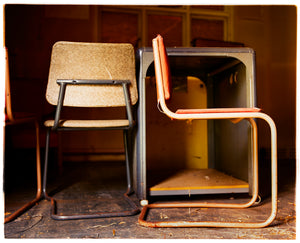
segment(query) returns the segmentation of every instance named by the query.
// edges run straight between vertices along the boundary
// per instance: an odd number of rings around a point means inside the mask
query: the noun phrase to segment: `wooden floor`
[[[34,238],[49,239],[82,238],[149,239],[295,239],[296,235],[295,202],[295,169],[282,163],[285,170],[280,169],[278,207],[278,214],[271,226],[261,229],[197,228],[149,228],[138,225],[138,215],[127,217],[121,217],[100,219],[57,221],[50,218],[50,202],[44,199],[20,217],[4,226],[4,238]],[[123,163],[82,163],[78,162],[71,164],[67,163],[64,167],[64,172],[62,176],[58,176],[55,169],[50,170],[51,174],[48,193],[58,199],[58,213],[87,212],[118,210],[129,207],[126,203],[122,201],[122,194],[126,191],[125,168]],[[267,217],[270,206],[270,200],[267,196],[259,206],[243,210],[198,208],[184,209],[171,209],[151,210],[147,216],[149,220],[226,220],[235,219],[240,222],[250,221],[255,219],[262,220]],[[34,197],[34,187],[28,186],[34,176],[30,175],[31,179],[27,180],[20,176],[18,182],[14,182],[13,189],[6,184],[5,211],[8,215],[24,203]],[[152,198],[153,201],[175,200],[230,201],[236,200],[242,203],[245,199],[245,195],[230,194],[217,196],[192,196],[188,198],[175,197],[171,198]],[[134,200],[138,205],[138,199],[133,195]]]

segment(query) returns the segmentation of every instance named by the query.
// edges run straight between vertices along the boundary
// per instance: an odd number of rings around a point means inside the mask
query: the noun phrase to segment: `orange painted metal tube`
[[[36,162],[37,182],[37,191],[35,199],[34,199],[26,204],[24,205],[12,214],[7,217],[4,219],[4,223],[6,223],[10,222],[15,219],[23,213],[29,209],[37,203],[43,198],[42,193],[42,186],[41,171],[40,154],[40,150],[39,131],[39,125],[37,120],[34,120],[35,127],[36,133]]]
[[[250,118],[247,119],[252,126],[253,130],[253,152],[254,156],[253,161],[253,195],[251,199],[248,203],[243,204],[223,203],[192,203],[188,202],[184,203],[159,203],[151,204],[144,206],[142,210],[138,220],[139,224],[148,227],[216,227],[259,228],[265,227],[271,224],[276,217],[277,209],[277,150],[276,152],[277,144],[277,136],[275,124],[271,118],[261,112],[258,117],[263,119],[269,124],[271,132],[271,166],[272,181],[271,194],[271,212],[269,216],[265,221],[261,222],[221,222],[199,221],[171,221],[165,222],[161,221],[151,222],[147,222],[145,218],[149,209],[162,208],[193,208],[197,207],[214,208],[246,208],[251,206],[255,201],[257,196],[258,188],[258,172],[257,149],[257,127],[254,119]]]

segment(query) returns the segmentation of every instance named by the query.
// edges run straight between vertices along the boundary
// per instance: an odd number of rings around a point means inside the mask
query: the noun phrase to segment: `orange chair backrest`
[[[171,75],[170,70],[168,57],[166,49],[164,44],[163,37],[160,35],[159,35],[153,40],[157,42],[159,56],[161,72],[163,85],[164,94],[164,98],[167,100],[171,98],[172,88]],[[157,48],[154,44],[153,47],[153,48]],[[156,72],[156,76],[158,73],[159,72]],[[156,80],[157,81],[158,81],[157,77]]]

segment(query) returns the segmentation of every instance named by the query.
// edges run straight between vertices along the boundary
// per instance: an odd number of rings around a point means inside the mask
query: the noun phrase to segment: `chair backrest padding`
[[[159,34],[156,38],[158,45],[160,61],[162,73],[162,77],[164,93],[164,98],[167,100],[171,98],[172,88],[171,75],[170,71],[169,62],[166,49],[164,44],[163,37],[160,35]]]
[[[50,104],[57,105],[59,90],[59,86],[56,81],[59,79],[77,79],[100,80],[131,80],[130,89],[131,103],[135,104],[138,98],[135,73],[135,62],[134,49],[131,44],[93,43],[67,42],[61,41],[54,44],[52,51],[47,89],[46,94],[46,99]],[[68,85],[66,91],[64,106],[93,107],[104,107],[125,106],[125,101],[122,86],[108,85]]]

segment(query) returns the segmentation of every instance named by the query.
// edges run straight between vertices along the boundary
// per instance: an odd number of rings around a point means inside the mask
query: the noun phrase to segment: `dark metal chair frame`
[[[134,119],[133,121],[132,107],[129,94],[128,87],[130,83],[130,80],[83,80],[81,79],[77,80],[69,79],[67,80],[57,80],[57,82],[60,86],[58,100],[55,117],[54,124],[53,126],[47,129],[46,142],[45,161],[43,181],[43,195],[47,200],[51,201],[51,217],[56,220],[63,220],[86,219],[97,218],[118,217],[134,215],[139,213],[139,209],[129,196],[133,193],[131,182],[130,169],[129,160],[130,162],[130,142],[128,138],[135,124]],[[57,215],[57,203],[55,199],[47,194],[47,189],[46,191],[47,183],[48,161],[50,139],[50,135],[51,131],[68,131],[91,130],[116,130],[114,129],[123,130],[126,163],[127,185],[127,190],[123,196],[128,203],[132,209],[130,210],[118,212],[102,212],[91,214],[63,215]],[[123,89],[126,107],[127,117],[129,124],[128,126],[106,127],[60,127],[60,117],[63,105],[66,89],[68,85],[92,85],[121,85]]]

